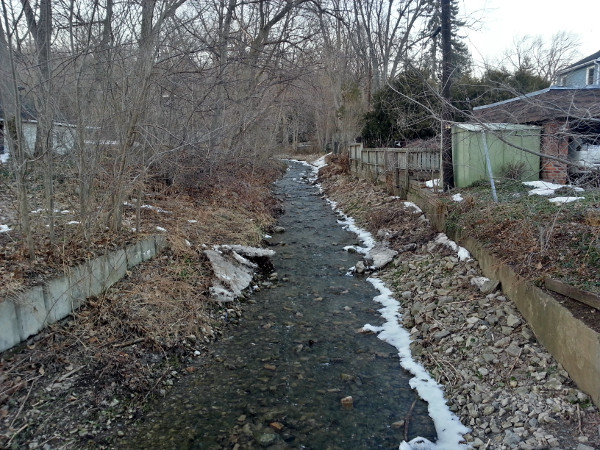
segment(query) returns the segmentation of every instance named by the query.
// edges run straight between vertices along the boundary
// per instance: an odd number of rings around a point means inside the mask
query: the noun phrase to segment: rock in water
[[[346,409],[352,409],[353,407],[353,398],[352,396],[348,396],[343,398],[342,397],[341,402],[342,406]]]

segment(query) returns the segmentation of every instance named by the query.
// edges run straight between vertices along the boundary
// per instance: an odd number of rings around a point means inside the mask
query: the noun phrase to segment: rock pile
[[[577,389],[565,371],[540,344],[510,300],[497,290],[497,282],[483,278],[476,261],[472,259],[461,261],[444,246],[435,241],[431,241],[413,253],[404,253],[397,257],[383,277],[403,304],[403,324],[411,333],[413,354],[445,388],[450,407],[472,431],[465,439],[475,448],[514,449],[574,449],[583,450],[594,448],[599,439],[600,428],[592,429],[592,433],[584,433],[580,426],[588,416],[598,418],[596,409],[591,405],[589,397]],[[564,431],[565,423],[580,425],[578,437]]]

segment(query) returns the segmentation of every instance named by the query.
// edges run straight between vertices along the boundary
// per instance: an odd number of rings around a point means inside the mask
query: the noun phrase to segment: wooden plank
[[[544,279],[545,283],[545,287],[550,290],[566,296],[599,310],[600,310],[600,295],[595,294],[587,291],[581,290],[570,285],[553,279],[548,277]]]

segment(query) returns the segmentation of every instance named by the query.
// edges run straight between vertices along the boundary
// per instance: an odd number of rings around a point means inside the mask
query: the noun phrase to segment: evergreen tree
[[[397,141],[404,141],[416,139],[426,139],[436,135],[439,127],[437,115],[440,105],[437,93],[438,88],[437,83],[428,70],[411,69],[402,73],[392,80],[387,86],[376,93],[374,99],[373,110],[365,115],[365,123],[362,134],[363,141],[367,147],[393,147]]]
[[[524,68],[512,73],[502,67],[501,69],[489,69],[479,78],[466,74],[454,81],[452,97],[454,106],[465,113],[461,116],[457,116],[456,121],[469,120],[470,113],[474,107],[486,105],[516,97],[548,87],[549,83],[543,78]]]
[[[427,68],[439,78],[441,73],[442,53],[441,22],[441,0],[430,0],[429,9],[429,21],[422,37],[424,41],[423,66]],[[471,56],[467,46],[460,35],[460,29],[465,25],[465,21],[459,19],[459,9],[457,0],[451,0],[450,4],[451,16],[451,39],[453,74],[454,78],[458,78],[466,74],[470,73],[472,62]]]

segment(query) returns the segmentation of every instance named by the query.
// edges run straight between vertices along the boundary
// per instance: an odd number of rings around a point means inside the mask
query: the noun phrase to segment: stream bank
[[[403,324],[411,333],[413,355],[443,384],[450,407],[472,431],[465,437],[474,448],[509,449],[572,449],[587,450],[600,447],[600,416],[587,395],[578,390],[566,372],[540,344],[515,306],[498,290],[484,292],[471,281],[482,276],[478,262],[472,259],[460,260],[455,249],[450,248],[428,223],[420,211],[369,183],[349,176],[325,171],[321,181],[327,195],[337,202],[340,208],[357,219],[358,223],[402,253],[387,269],[383,277],[402,302]]]

